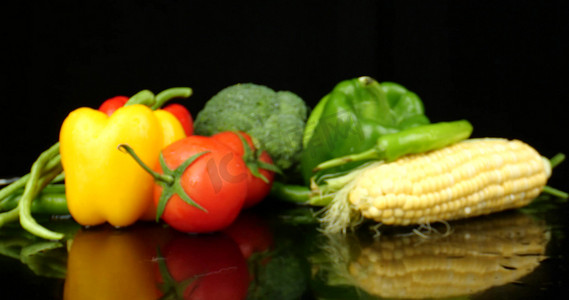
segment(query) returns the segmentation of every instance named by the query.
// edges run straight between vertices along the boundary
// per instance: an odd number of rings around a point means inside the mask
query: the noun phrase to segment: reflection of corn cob
[[[476,293],[490,288],[515,281],[533,271],[544,257],[546,245],[549,239],[549,234],[543,223],[539,223],[527,216],[520,213],[515,213],[470,220],[453,226],[454,232],[448,235],[435,237],[426,240],[418,235],[406,236],[383,236],[368,247],[364,248],[356,259],[349,263],[348,269],[353,283],[369,293],[383,297],[404,298],[432,298],[458,296]]]
[[[379,163],[366,168],[354,180],[338,193],[324,221],[328,223],[330,231],[343,231],[346,226],[346,209],[333,208],[335,202],[349,201],[352,210],[360,213],[365,217],[386,224],[400,225],[421,224],[471,217],[519,207],[526,205],[542,191],[551,172],[549,161],[543,158],[531,146],[519,141],[510,141],[503,139],[471,139],[437,150],[426,153],[406,156],[390,163]],[[335,205],[341,207],[341,203]]]

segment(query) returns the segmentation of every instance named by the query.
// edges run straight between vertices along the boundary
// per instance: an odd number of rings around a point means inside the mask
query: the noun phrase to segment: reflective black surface
[[[71,220],[49,221],[48,225],[68,233],[69,238],[61,244],[40,240],[26,234],[16,227],[3,229],[0,241],[2,292],[31,299],[154,299],[168,296],[172,299],[311,299],[406,299],[411,298],[440,299],[454,297],[465,299],[528,299],[546,297],[558,299],[567,294],[565,287],[569,282],[565,217],[569,211],[567,203],[561,199],[542,196],[531,205],[523,209],[427,227],[381,228],[380,236],[365,223],[358,231],[344,235],[325,235],[318,230],[319,225],[312,209],[270,204],[271,198],[259,207],[244,212],[232,226],[223,232],[213,234],[193,235],[179,233],[161,224],[143,223],[124,229],[117,229],[105,226],[82,228]]]

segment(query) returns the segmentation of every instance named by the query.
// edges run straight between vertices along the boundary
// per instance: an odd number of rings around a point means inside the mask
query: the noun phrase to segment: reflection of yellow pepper
[[[64,300],[71,300],[79,299],[83,300],[94,299],[116,300],[135,299],[139,300],[150,299],[157,299],[158,291],[155,278],[156,266],[152,259],[156,254],[155,248],[160,246],[162,238],[156,233],[165,234],[157,231],[162,229],[155,226],[145,228],[134,226],[124,230],[118,231],[106,228],[91,230],[81,230],[75,235],[69,250],[66,278],[64,286]]]
[[[70,213],[77,222],[83,225],[97,225],[107,222],[115,226],[127,226],[142,218],[146,219],[154,216],[152,201],[152,193],[153,179],[128,156],[117,149],[118,144],[129,144],[147,165],[153,166],[157,164],[160,151],[163,147],[185,136],[184,130],[178,120],[171,113],[161,110],[153,111],[145,105],[135,104],[119,108],[109,117],[105,113],[89,108],[80,108],[70,113],[63,123],[60,134],[60,152],[65,175],[66,194]]]

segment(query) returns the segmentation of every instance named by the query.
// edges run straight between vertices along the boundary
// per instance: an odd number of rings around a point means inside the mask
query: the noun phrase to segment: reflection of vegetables
[[[353,214],[361,214],[365,217],[386,224],[404,225],[429,223],[476,216],[523,206],[539,195],[552,171],[548,160],[542,158],[533,148],[519,141],[510,141],[502,139],[474,139],[461,142],[429,153],[406,156],[391,163],[376,163],[364,168],[355,175],[355,179],[338,191],[324,219],[328,230],[332,232],[343,231],[354,221]]]
[[[362,242],[361,249],[354,250],[353,243],[347,244],[345,240],[351,236],[330,235],[330,243],[325,247],[329,254],[332,267],[329,278],[337,284],[354,284],[369,293],[385,298],[440,298],[462,296],[481,292],[492,287],[514,282],[533,271],[545,257],[545,251],[550,235],[544,223],[518,212],[514,212],[463,221],[452,225],[452,232],[445,234],[431,232],[426,239],[423,235],[407,235],[385,234],[368,245]]]
[[[62,242],[58,241],[47,241],[36,236],[13,224],[9,224],[0,231],[0,254],[18,260],[25,265],[38,276],[53,278],[65,278],[67,259],[67,252]],[[64,233],[68,237],[73,236],[80,226],[76,223],[69,219],[67,220],[58,220],[49,222],[50,229]],[[44,219],[40,215],[40,222]]]
[[[65,278],[66,271],[67,253],[66,249],[59,243],[51,241],[42,241],[23,247],[20,253],[20,258],[23,264],[27,265],[36,275],[45,277],[56,278]]]
[[[322,162],[339,157],[364,151],[373,147],[380,136],[417,126],[428,124],[429,120],[424,114],[423,104],[418,96],[398,84],[386,82],[381,84],[369,77],[361,77],[341,82],[319,102],[309,117],[304,134],[304,149],[301,160],[302,174],[307,184],[314,175],[318,177],[324,174],[351,169],[359,163],[352,163],[341,167],[323,171],[313,174],[313,169]]]
[[[318,251],[319,239],[320,235],[315,226],[317,221],[313,219],[308,221],[309,208],[301,209],[272,211],[263,214],[270,226],[273,234],[274,244],[268,251],[253,253],[248,260],[252,278],[247,299],[253,300],[262,299],[290,300],[305,299],[309,294],[310,270],[310,264],[307,258],[312,255],[313,250]]]
[[[300,299],[306,290],[309,277],[308,262],[302,257],[287,249],[274,251],[260,257],[260,264],[255,265],[254,274],[255,282],[251,284],[247,299],[253,300],[262,299],[289,300]],[[262,264],[266,259],[268,262]]]
[[[272,160],[267,152],[256,149],[249,135],[243,132],[226,131],[215,134],[211,138],[223,143],[232,149],[238,156],[242,157],[249,170],[247,173],[247,193],[244,205],[244,209],[250,207],[258,203],[266,197],[270,191],[273,181],[275,171],[278,171],[272,162]]]
[[[210,235],[176,235],[165,245],[158,258],[159,275],[158,284],[162,295],[161,299],[219,299],[236,300],[245,298],[249,282],[247,264],[236,244],[228,237],[223,234],[219,233]],[[123,298],[127,299],[139,299],[137,298]]]
[[[308,109],[303,100],[291,92],[285,91],[276,92],[265,86],[250,83],[246,84],[238,84],[225,88],[209,100],[202,111],[198,113],[194,126],[196,134],[205,135],[212,135],[219,132],[237,130],[246,132],[259,141],[259,148],[266,150],[279,168],[284,170],[289,168],[297,163],[302,149],[302,136]]]
[[[56,278],[65,278],[66,254],[62,243],[53,241],[37,240],[32,236],[28,236],[24,233],[20,231],[3,230],[0,236],[0,254],[6,256],[19,260],[37,275],[40,276]]]
[[[73,239],[69,250],[68,267],[64,288],[64,299],[68,300],[77,299],[106,299],[110,300],[139,299],[157,299],[158,291],[154,276],[155,263],[153,259],[156,255],[156,248],[161,246],[171,236],[168,230],[154,226],[152,227],[135,226],[118,231],[109,227],[99,227],[92,229],[79,231]]]
[[[274,239],[273,234],[266,221],[254,213],[249,210],[242,212],[236,220],[227,228],[223,232],[233,239],[239,247],[244,257],[247,259],[254,254],[269,251],[274,245]]]
[[[160,155],[160,164],[156,166],[157,172],[152,170],[135,155],[133,149],[125,144],[121,146],[141,164],[138,168],[142,170],[141,166],[154,177],[156,181],[154,191],[154,203],[157,208],[156,218],[160,217],[167,223],[176,229],[185,232],[208,232],[217,231],[227,227],[236,219],[243,205],[247,190],[247,168],[242,159],[227,146],[209,137],[194,135],[175,142],[163,149]]]

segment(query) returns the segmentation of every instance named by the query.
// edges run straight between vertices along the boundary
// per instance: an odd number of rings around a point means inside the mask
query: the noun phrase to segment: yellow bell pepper
[[[152,196],[153,178],[128,156],[116,148],[120,144],[127,144],[136,150],[142,160],[148,165],[155,166],[158,162],[159,154],[161,149],[174,141],[186,137],[181,124],[171,113],[160,110],[154,111],[141,103],[118,108],[109,118],[105,113],[89,108],[79,108],[70,113],[63,123],[60,133],[60,148],[61,160],[65,174],[66,195],[70,214],[81,225],[97,225],[107,222],[116,227],[128,226],[142,218],[150,218],[154,216],[153,211]]]

